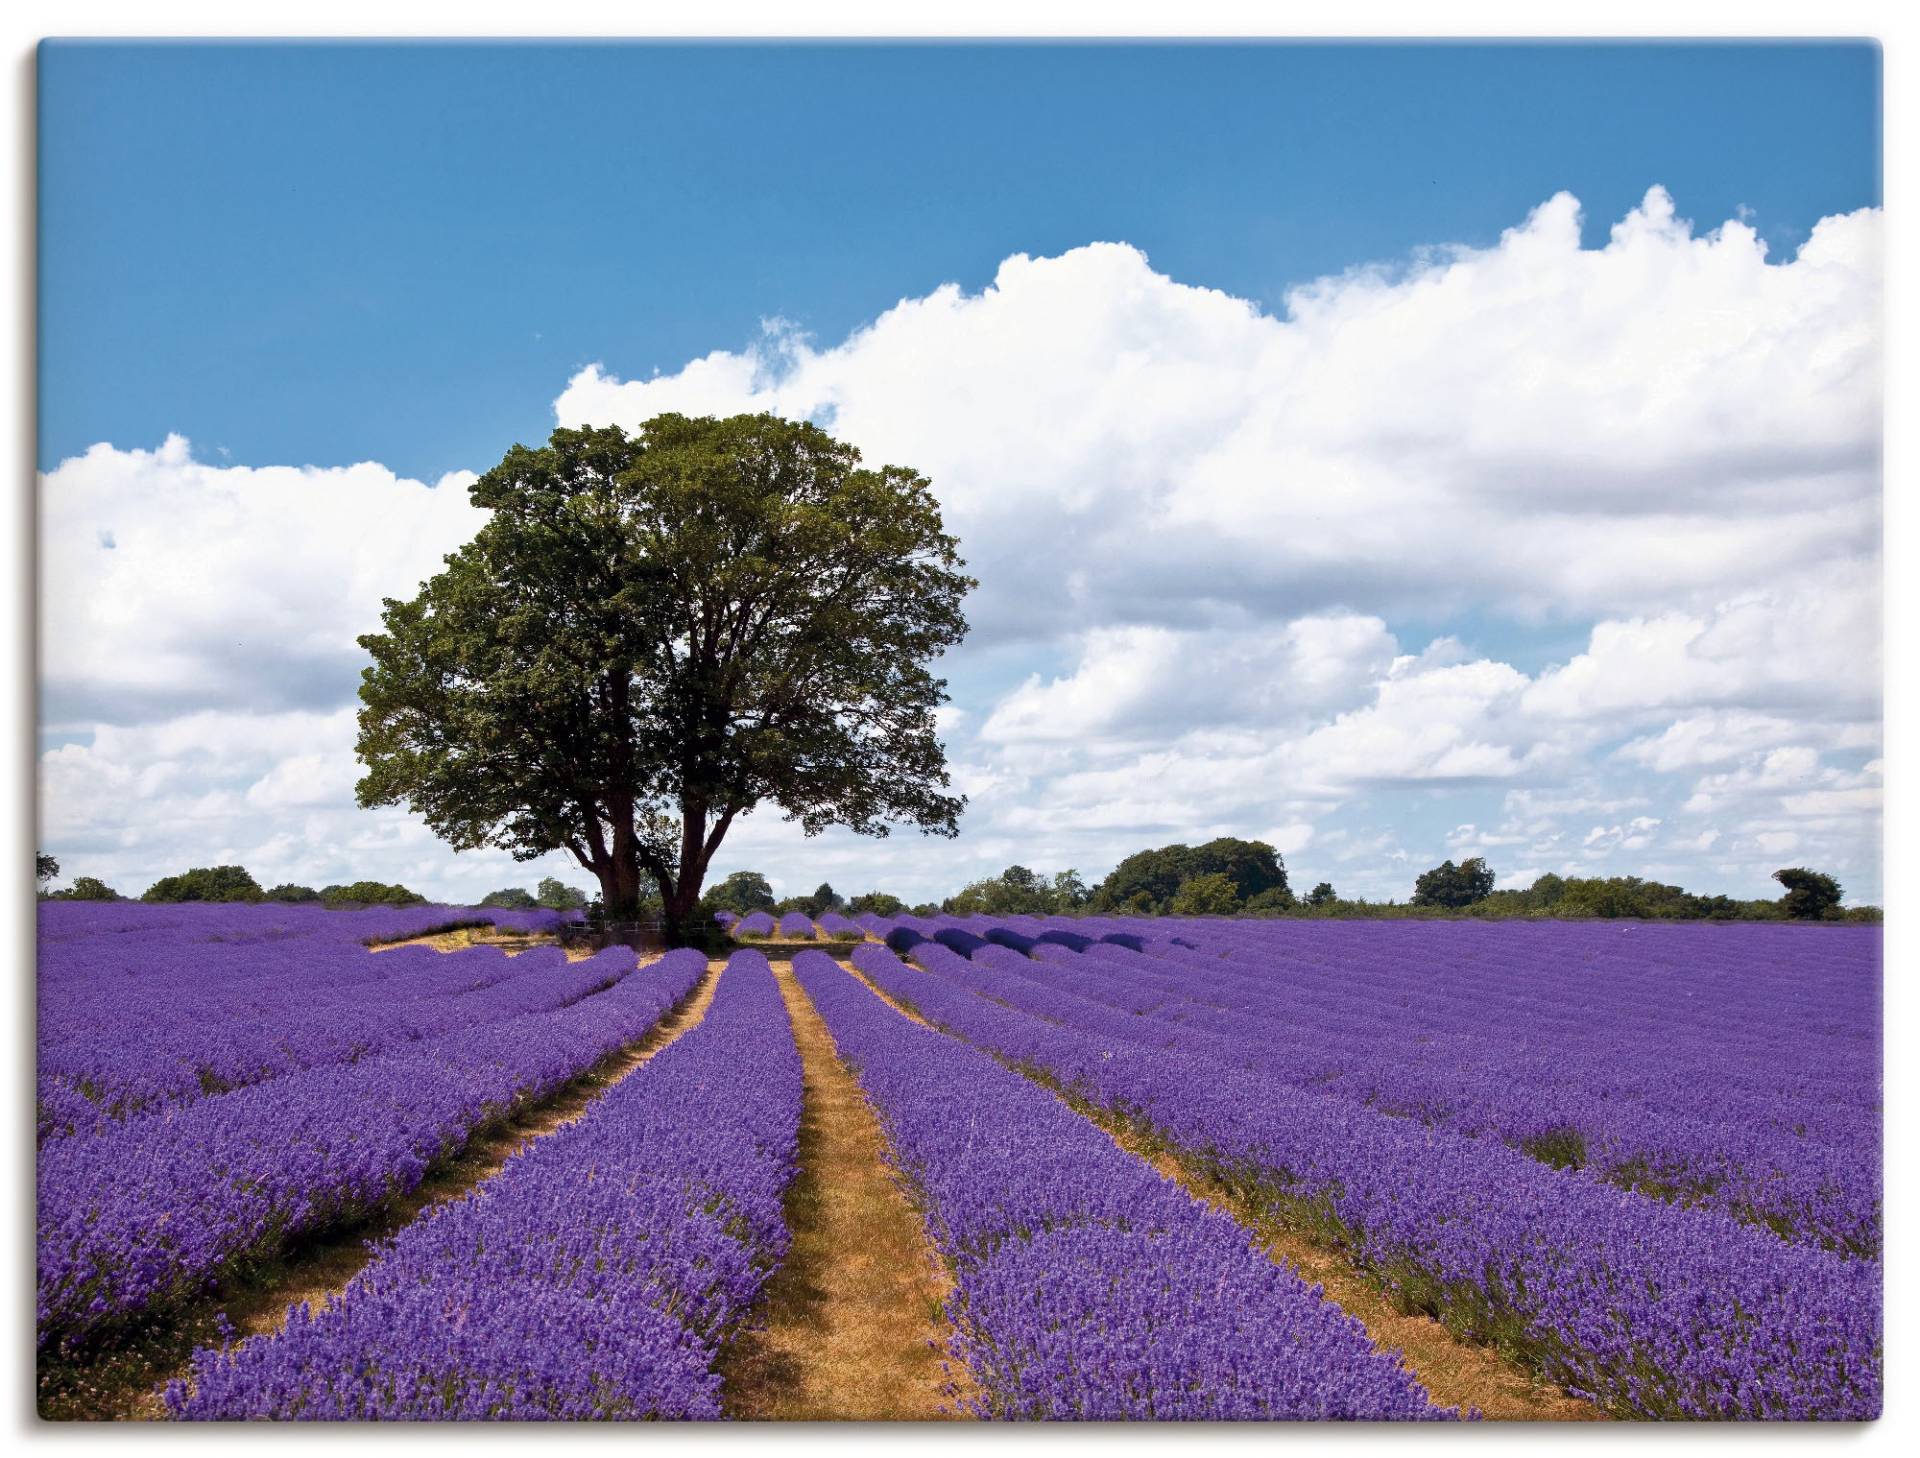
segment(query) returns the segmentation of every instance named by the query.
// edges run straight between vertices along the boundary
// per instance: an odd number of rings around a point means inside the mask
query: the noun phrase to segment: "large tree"
[[[859,452],[814,426],[761,415],[718,419],[659,415],[630,436],[618,428],[557,430],[544,448],[515,447],[470,490],[491,518],[411,600],[385,602],[384,631],[359,640],[373,658],[360,691],[361,805],[408,804],[457,849],[502,846],[524,860],[562,849],[598,879],[609,919],[633,915],[649,877],[659,885],[670,937],[689,931],[708,865],[737,817],[770,803],[812,835],[833,825],[879,836],[895,821],[951,836],[965,801],[953,795],[933,717],[946,688],[928,666],[965,633],[960,601],[971,586],[926,479],[901,466],[863,467]]]

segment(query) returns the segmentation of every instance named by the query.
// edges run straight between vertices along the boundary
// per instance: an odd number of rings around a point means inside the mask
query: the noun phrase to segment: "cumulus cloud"
[[[1078,663],[1070,674],[1045,681],[1035,674],[997,704],[979,733],[988,741],[1073,741],[1092,735],[1163,736],[1192,724],[1196,703],[1204,703],[1209,725],[1298,723],[1350,703],[1395,657],[1395,641],[1380,618],[1354,615],[1300,618],[1269,631],[1196,633],[1145,625],[1095,629],[1083,636]]]
[[[1448,854],[1487,854],[1503,875],[1668,872],[1705,889],[1758,894],[1780,854],[1821,858],[1877,894],[1880,605],[1881,214],[1825,218],[1791,259],[1775,260],[1744,220],[1695,229],[1657,187],[1595,249],[1581,248],[1578,203],[1560,194],[1485,248],[1441,247],[1294,288],[1278,312],[1164,276],[1122,242],[1007,259],[977,294],[950,284],[899,302],[842,341],[821,343],[776,320],[753,342],[642,380],[593,364],[570,379],[554,404],[561,424],[638,423],[659,412],[765,410],[819,421],[868,455],[925,471],[981,587],[968,604],[976,632],[948,666],[962,695],[941,717],[958,787],[972,799],[960,841],[803,839],[773,812],[742,821],[722,858],[803,890],[822,878],[933,895],[1010,863],[1098,872],[1141,844],[1259,834],[1351,894],[1406,895],[1413,871]],[[452,893],[528,878],[504,858],[451,857],[410,816],[351,811],[354,638],[479,525],[459,475],[428,486],[368,464],[333,469],[212,467],[175,437],[153,452],[99,446],[43,478],[43,649],[48,724],[67,731],[42,762],[52,849],[83,846],[146,874],[230,854],[322,879],[335,864]],[[1531,633],[1578,652],[1528,653]]]
[[[577,374],[555,403],[562,423],[637,423],[660,410],[762,409],[825,420],[877,460],[907,462],[929,473],[983,583],[973,608],[984,635],[1046,635],[1141,622],[1186,625],[1228,608],[1276,618],[1343,608],[1393,615],[1474,608],[1559,615],[1647,615],[1692,608],[1817,563],[1869,558],[1877,540],[1881,216],[1871,211],[1823,220],[1791,262],[1768,264],[1765,246],[1742,221],[1697,234],[1656,187],[1599,250],[1580,248],[1578,203],[1562,193],[1487,249],[1434,249],[1404,268],[1360,270],[1293,290],[1278,318],[1220,292],[1173,282],[1127,245],[1097,244],[1044,260],[1016,255],[978,295],[950,285],[899,304],[831,348],[780,334],[736,355],[713,354],[674,374],[627,382],[597,364]]]
[[[466,497],[471,474],[452,475],[429,487],[370,463],[335,468],[214,466],[193,459],[188,441],[173,435],[155,451],[98,445],[43,475],[41,486],[41,663],[45,718],[50,725],[125,724],[217,706],[249,711],[334,705],[352,696],[363,660],[354,638],[378,627],[381,598],[406,595],[477,529],[483,516]]]

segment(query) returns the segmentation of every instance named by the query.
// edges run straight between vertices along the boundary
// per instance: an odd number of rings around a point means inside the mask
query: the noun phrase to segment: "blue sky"
[[[177,602],[190,545],[246,524],[257,548],[319,560],[314,529],[274,492],[350,490],[420,550],[392,561],[401,578],[471,529],[409,481],[480,469],[556,422],[687,403],[834,411],[947,483],[984,583],[975,644],[954,663],[955,745],[983,807],[1055,804],[1084,830],[1041,835],[1017,815],[976,814],[958,849],[744,837],[742,856],[930,893],[1013,858],[1099,871],[1137,844],[1222,829],[1293,834],[1303,870],[1387,895],[1412,872],[1340,845],[1411,858],[1484,848],[1503,872],[1590,864],[1760,895],[1769,858],[1823,854],[1878,895],[1878,214],[1880,54],[1872,45],[241,45],[50,43],[40,51],[40,448],[54,561],[73,543],[71,590]],[[82,662],[103,608],[52,588],[42,617],[48,650],[46,812],[73,859],[139,882],[178,858],[249,853],[303,879],[330,879],[345,810],[338,711],[353,696],[351,634],[308,631],[332,609],[265,594],[261,630],[226,643],[211,608],[125,656]],[[1058,330],[1114,339],[1152,404],[1203,375],[1208,444],[1168,427],[1119,458],[1102,452],[1142,411],[1089,419],[1074,460],[984,459],[969,435],[1020,432],[982,380],[1059,346]],[[1254,702],[1180,724],[1111,705],[1146,693],[1126,675],[1215,653],[1249,673],[1304,671],[1270,647],[1282,637],[1379,660],[1339,698]],[[1435,572],[1415,541],[1290,555],[1316,501],[1413,520],[1469,498],[1531,528],[1532,575],[1433,536],[1458,572]],[[1107,502],[1206,533],[1208,504],[1249,493],[1232,587],[1187,559],[1133,563],[1085,510],[1137,461],[1140,491]],[[1097,583],[1019,610],[1018,503],[993,481],[1062,505],[1061,543],[1150,589],[1104,598]],[[1256,803],[1093,813],[1128,782],[1216,778],[1262,744],[1321,767]],[[1771,635],[1766,667],[1741,676],[1718,646],[1655,704],[1592,688],[1645,673],[1601,650],[1627,633],[1643,656]],[[1557,379],[1537,418],[1623,410],[1615,436],[1447,426],[1503,413],[1460,380],[1476,347],[1510,399]],[[62,786],[122,774],[203,808],[182,830],[136,833]],[[512,867],[439,853],[396,825],[359,851],[452,893]],[[1779,635],[1844,597],[1831,628],[1876,682],[1786,681],[1778,662],[1843,646]],[[914,434],[883,382],[966,356],[949,412]],[[1823,344],[1858,354],[1832,382],[1853,434],[1809,410],[1789,353]],[[1369,456],[1300,426],[1363,409],[1310,384],[1337,374],[1418,397],[1364,401]],[[285,749],[230,780],[183,745],[193,726]],[[1346,360],[1380,308],[1399,308],[1428,362]],[[1718,514],[1766,577],[1702,566],[1727,539],[1707,535],[1664,576],[1644,567]],[[1452,750],[1402,754],[1431,711],[1396,720],[1392,702],[1438,694],[1465,715]],[[370,546],[313,578],[377,612],[379,552]],[[215,603],[263,590],[212,546],[194,581]],[[374,462],[392,484],[232,475],[233,468],[339,467]],[[144,560],[140,505],[164,499],[185,541]],[[1795,481],[1849,504],[1811,533],[1792,504]],[[1342,277],[1320,293],[1341,334],[1315,336],[1293,290]],[[1114,395],[1110,354],[1059,365],[1087,372],[1076,401]],[[1640,314],[1613,328],[1578,295],[1614,287]],[[1446,268],[1475,299],[1460,317],[1429,308]],[[1554,569],[1555,541],[1593,529],[1596,552]],[[1650,505],[1674,480],[1695,508],[1684,523]],[[1536,287],[1559,332],[1524,325]],[[1534,705],[1496,733],[1499,695]],[[1732,314],[1750,326],[1700,346]]]
[[[333,464],[369,458],[428,480],[546,432],[554,383],[593,359],[632,377],[745,341],[772,315],[830,339],[945,280],[978,289],[1009,253],[1053,254],[1095,240],[1135,243],[1169,276],[1275,306],[1289,285],[1439,241],[1483,244],[1561,188],[1586,204],[1590,243],[1658,181],[1703,220],[1751,209],[1775,249],[1794,248],[1820,217],[1879,203],[1877,52],[1872,46],[1062,45],[283,46],[54,43],[41,52],[42,467],[100,441],[156,443],[172,430],[238,461]]]

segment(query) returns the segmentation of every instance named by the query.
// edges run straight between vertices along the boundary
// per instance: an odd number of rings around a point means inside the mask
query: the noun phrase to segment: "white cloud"
[[[1634,739],[1615,752],[1619,757],[1665,773],[1720,764],[1793,741],[1814,740],[1830,748],[1851,749],[1866,748],[1877,742],[1877,725],[1869,723],[1827,725],[1804,718],[1797,721],[1778,716],[1741,710],[1723,710],[1692,714],[1672,722],[1663,732]]]
[[[1842,563],[1808,571],[1792,583],[1748,590],[1695,611],[1604,621],[1594,626],[1588,650],[1542,676],[1528,693],[1529,710],[1575,720],[1608,716],[1637,723],[1668,709],[1713,705],[1795,710],[1795,716],[1878,718],[1880,677],[1880,607],[1877,575],[1862,564]],[[1726,719],[1723,726],[1753,733],[1755,714]]]
[[[1479,605],[1502,611],[1659,615],[1825,561],[1869,561],[1877,540],[1881,216],[1871,211],[1823,220],[1792,262],[1775,265],[1743,222],[1696,236],[1657,188],[1599,250],[1580,248],[1576,202],[1561,194],[1489,249],[1436,249],[1405,270],[1362,270],[1294,290],[1282,318],[1215,291],[1172,282],[1126,245],[1096,244],[1053,258],[1011,257],[979,295],[950,286],[901,302],[843,342],[824,349],[781,333],[736,356],[710,355],[677,374],[626,383],[598,365],[581,372],[555,402],[562,423],[638,423],[661,409],[763,409],[825,419],[875,460],[909,463],[929,473],[983,585],[973,613],[989,636],[1097,630],[1128,622],[1190,623],[1227,607],[1273,618],[1346,607],[1386,615]]]
[[[172,436],[157,450],[120,450],[100,444],[42,477],[41,662],[49,724],[133,723],[216,705],[243,710],[329,706],[351,696],[363,657],[354,638],[378,628],[381,598],[406,595],[478,527],[484,515],[467,501],[468,474],[452,475],[431,487],[368,463],[332,469],[219,467],[195,461],[184,438]]]
[[[1196,633],[1151,626],[1100,628],[1083,635],[1078,663],[1069,675],[1044,681],[1036,674],[1000,702],[979,732],[988,741],[1081,740],[1091,735],[1162,735],[1192,724],[1199,705],[1209,726],[1306,722],[1316,713],[1350,704],[1393,660],[1395,643],[1380,618],[1339,615],[1305,618],[1257,631]]]
[[[775,320],[756,342],[641,381],[583,369],[554,402],[561,423],[636,423],[660,411],[768,410],[820,420],[869,456],[926,471],[976,577],[973,640],[947,665],[964,696],[939,717],[969,809],[962,840],[804,838],[769,811],[739,824],[717,869],[753,865],[802,890],[826,877],[927,896],[1012,862],[1096,872],[1145,843],[1262,833],[1287,853],[1338,866],[1342,891],[1404,895],[1424,857],[1467,852],[1575,872],[1644,870],[1649,853],[1693,864],[1705,889],[1757,889],[1784,842],[1871,885],[1877,872],[1878,772],[1856,763],[1879,746],[1880,214],[1824,219],[1792,260],[1773,264],[1744,220],[1696,233],[1656,188],[1598,250],[1580,248],[1577,204],[1562,194],[1486,249],[1433,248],[1403,267],[1359,269],[1293,290],[1282,314],[1164,277],[1124,243],[1007,260],[979,294],[948,285],[899,303],[844,340],[820,345]],[[209,467],[175,436],[155,452],[97,447],[43,478],[42,648],[49,727],[70,731],[42,760],[49,840],[129,879],[236,856],[266,875],[414,877],[445,895],[531,879],[503,855],[452,857],[410,816],[351,809],[354,640],[480,524],[458,475],[428,487],[367,463],[338,469]],[[1582,651],[1543,668],[1521,654],[1532,626],[1560,639],[1584,629]]]

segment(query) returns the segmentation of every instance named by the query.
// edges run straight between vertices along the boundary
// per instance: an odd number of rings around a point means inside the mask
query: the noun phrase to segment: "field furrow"
[[[802,952],[794,970],[881,1119],[897,1169],[919,1200],[956,1282],[947,1308],[956,1328],[955,1347],[978,1384],[977,1411],[995,1418],[1444,1418],[1391,1356],[1374,1351],[1360,1325],[1307,1285],[1254,1250],[1246,1230],[1170,1185],[1048,1094],[978,1050],[903,1018],[821,953]]]
[[[1032,984],[992,972],[934,943],[916,971],[879,946],[857,948],[854,959],[876,983],[1004,1059],[1034,1069],[1089,1104],[1128,1117],[1284,1222],[1339,1246],[1393,1289],[1403,1302],[1520,1358],[1545,1379],[1624,1415],[1720,1417],[1869,1416],[1879,1405],[1879,1274],[1877,1264],[1785,1243],[1713,1211],[1676,1209],[1537,1162],[1493,1138],[1471,1138],[1433,1129],[1173,1049],[1141,1045],[1080,1024],[1061,1009],[1021,1011]]]
[[[39,1171],[38,1341],[72,1350],[107,1328],[163,1312],[197,1296],[235,1264],[272,1257],[299,1238],[358,1219],[416,1188],[432,1166],[459,1151],[473,1136],[551,1093],[645,1034],[706,972],[703,955],[678,951],[598,994],[560,1009],[491,1023],[347,1065],[309,1070],[197,1102],[169,1116],[145,1118],[93,1138],[62,1141],[42,1152]],[[617,950],[601,956],[626,964],[634,954]]]
[[[198,1354],[191,1379],[168,1390],[168,1406],[181,1418],[369,1419],[708,1418],[721,1416],[716,1359],[788,1249],[781,1199],[796,1167],[802,1072],[786,1010],[763,957],[744,950],[731,959],[702,1023],[600,1099],[579,1120],[526,1148],[469,1198],[441,1206],[388,1242],[327,1308],[296,1307],[278,1336]]]
[[[786,1211],[792,1242],[786,1260],[768,1284],[763,1305],[726,1354],[723,1405],[732,1418],[772,1420],[920,1420],[968,1416],[960,1405],[971,1392],[971,1377],[945,1353],[951,1332],[942,1309],[952,1284],[919,1216],[888,1171],[884,1135],[821,1018],[787,967],[775,966],[805,1070],[798,1174],[787,1192]]]
[[[283,1329],[291,1311],[303,1305],[319,1310],[334,1302],[380,1247],[436,1207],[467,1197],[501,1172],[511,1157],[582,1117],[595,1102],[700,1023],[714,995],[721,962],[709,962],[707,974],[641,1038],[611,1054],[581,1076],[470,1139],[460,1151],[437,1164],[415,1188],[355,1221],[295,1243],[278,1257],[229,1274],[213,1292],[162,1320],[143,1324],[109,1349],[84,1352],[79,1360],[42,1359],[38,1409],[44,1417],[163,1419],[167,1414],[161,1389],[188,1374],[193,1351],[225,1342],[270,1337]]]

